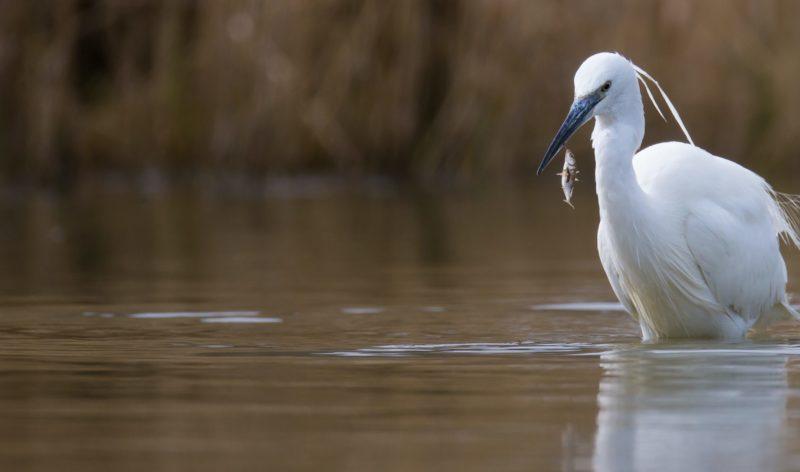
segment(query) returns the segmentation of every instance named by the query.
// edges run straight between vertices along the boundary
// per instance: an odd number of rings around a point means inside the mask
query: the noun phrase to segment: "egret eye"
[[[600,89],[602,92],[606,92],[610,89],[611,85],[611,81],[607,81],[602,85]]]

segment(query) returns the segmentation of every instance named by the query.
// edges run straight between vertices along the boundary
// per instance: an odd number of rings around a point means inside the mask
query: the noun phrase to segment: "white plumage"
[[[600,210],[598,246],[601,261],[615,294],[640,325],[644,340],[695,337],[735,339],[744,337],[750,329],[787,315],[799,316],[787,303],[785,289],[788,274],[778,246],[781,234],[797,245],[798,239],[792,220],[778,201],[779,197],[761,177],[734,162],[715,156],[693,145],[675,142],[657,144],[638,152],[644,133],[644,112],[635,66],[619,54],[601,53],[588,58],[575,75],[575,104],[540,166],[540,171],[576,129],[594,116],[596,122],[592,137],[596,161],[596,187]]]

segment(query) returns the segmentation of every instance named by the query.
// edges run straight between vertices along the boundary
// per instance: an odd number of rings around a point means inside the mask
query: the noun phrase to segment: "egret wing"
[[[694,205],[686,220],[685,236],[688,247],[709,289],[720,305],[750,321],[754,321],[761,315],[783,301],[787,277],[785,266],[779,250],[779,241],[768,214],[743,213],[738,214],[706,199]]]

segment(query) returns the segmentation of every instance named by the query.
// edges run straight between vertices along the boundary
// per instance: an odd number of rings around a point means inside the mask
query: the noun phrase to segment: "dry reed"
[[[530,172],[570,103],[571,74],[585,56],[600,50],[617,50],[629,55],[658,78],[677,103],[699,145],[765,171],[795,169],[800,127],[794,108],[800,101],[800,22],[800,3],[791,1],[719,0],[608,1],[448,0],[270,0],[191,1],[185,0],[35,0],[0,2],[0,172],[10,178],[67,179],[95,170],[140,171],[144,169],[372,173],[419,177],[450,175],[477,177]],[[680,138],[678,130],[651,117],[646,141]],[[576,151],[586,154],[588,144],[579,144]]]

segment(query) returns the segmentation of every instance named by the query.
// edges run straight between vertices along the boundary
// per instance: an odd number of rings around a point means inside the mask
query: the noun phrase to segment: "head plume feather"
[[[631,62],[631,64],[635,71],[638,79],[644,86],[651,102],[654,106],[661,117],[666,121],[664,114],[661,111],[647,82],[648,79],[657,87],[662,97],[666,103],[672,115],[675,119],[690,144],[695,145],[677,110],[669,98],[664,90],[656,80],[647,72],[638,66]]]

